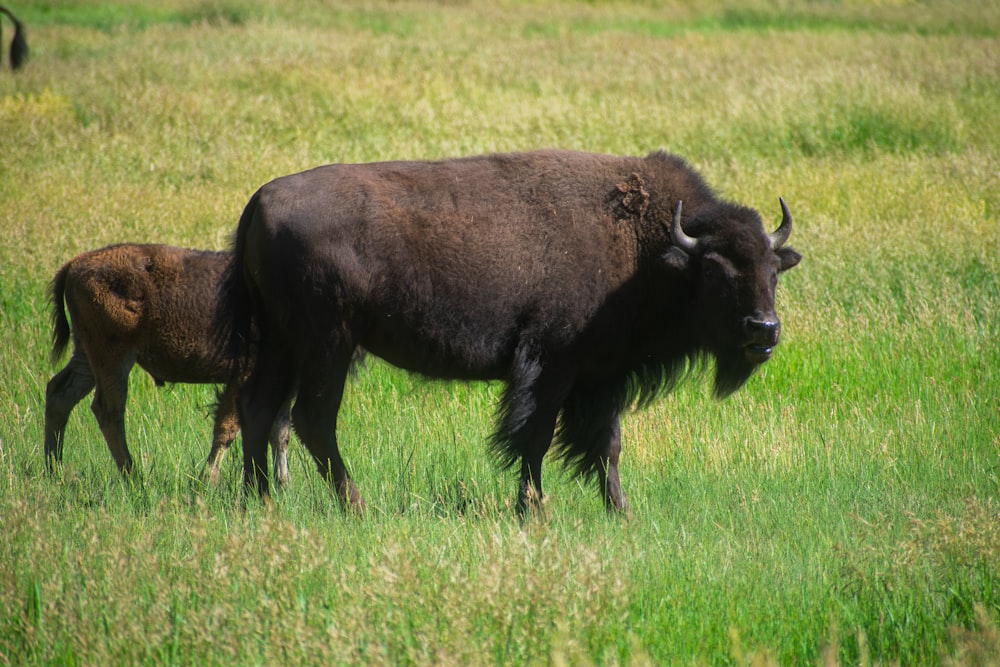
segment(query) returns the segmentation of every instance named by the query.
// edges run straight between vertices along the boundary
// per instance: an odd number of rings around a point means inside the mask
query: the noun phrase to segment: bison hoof
[[[545,498],[532,487],[520,491],[517,501],[517,514],[522,518],[526,518],[534,516],[540,516],[544,514]]]

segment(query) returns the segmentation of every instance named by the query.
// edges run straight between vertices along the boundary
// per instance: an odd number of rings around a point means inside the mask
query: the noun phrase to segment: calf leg
[[[130,475],[133,470],[133,460],[127,448],[125,430],[125,411],[128,389],[128,377],[132,364],[131,360],[106,373],[103,373],[96,378],[96,387],[93,401],[91,406],[110,451],[120,472],[124,475]]]
[[[230,381],[224,388],[219,398],[214,425],[212,446],[201,476],[202,480],[213,485],[217,483],[220,475],[219,465],[224,457],[240,429],[238,415],[238,384]]]
[[[351,358],[349,350],[346,354],[336,356],[330,368],[315,368],[303,373],[303,377],[292,414],[296,433],[312,455],[320,474],[327,482],[345,509],[363,513],[365,509],[365,504],[340,455],[336,431],[337,419]]]
[[[213,444],[201,476],[202,481],[213,485],[218,483],[221,463],[240,430],[238,414],[238,387],[234,382],[226,385],[219,399],[214,427]],[[279,488],[285,488],[289,482],[288,459],[288,442],[290,434],[289,400],[282,406],[271,430],[269,439],[271,444],[275,475],[275,481]]]
[[[291,427],[290,416],[290,409],[291,399],[288,399],[281,407],[272,427],[269,438],[272,452],[275,482],[279,489],[287,488],[289,480],[288,455],[288,445]]]
[[[47,468],[50,473],[54,471],[55,466],[62,463],[63,452],[64,432],[70,413],[81,400],[95,388],[95,381],[88,361],[82,351],[75,349],[73,355],[65,367],[48,381],[46,389],[44,440],[44,455]]]

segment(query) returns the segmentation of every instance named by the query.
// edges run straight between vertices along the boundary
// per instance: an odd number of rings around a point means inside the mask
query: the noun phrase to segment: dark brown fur
[[[13,33],[9,50],[9,65],[12,70],[17,70],[23,65],[27,58],[28,54],[28,49],[24,26],[7,7],[0,6],[0,13],[5,14],[13,24]],[[0,39],[0,44],[2,44],[2,39]]]
[[[396,365],[432,377],[505,381],[492,445],[506,465],[520,465],[519,509],[537,508],[542,499],[541,462],[556,435],[557,451],[583,473],[597,478],[606,505],[617,511],[627,507],[619,482],[620,414],[632,404],[646,404],[704,358],[716,361],[716,391],[721,397],[739,388],[777,344],[779,324],[773,308],[777,274],[800,261],[796,251],[781,247],[787,234],[768,235],[756,211],[720,200],[682,159],[661,153],[635,159],[555,150],[424,162],[332,165],[278,179],[263,186],[248,202],[236,234],[233,291],[237,340],[245,340],[252,322],[259,326],[259,358],[241,397],[246,485],[266,494],[266,434],[277,409],[297,393],[292,416],[297,432],[343,504],[360,509],[364,504],[338,452],[336,423],[351,353],[358,345]],[[683,199],[683,232],[675,235],[673,217]],[[791,232],[791,216],[784,216],[781,231]]]
[[[63,354],[72,334],[75,349],[69,362],[47,385],[46,396],[44,453],[49,468],[62,461],[64,432],[71,410],[96,386],[92,408],[118,468],[125,474],[132,472],[133,461],[126,444],[124,419],[129,373],[136,363],[149,373],[159,386],[167,382],[223,384],[215,420],[212,446],[203,476],[212,483],[218,479],[220,462],[239,431],[237,408],[239,354],[228,354],[228,342],[212,337],[214,319],[221,312],[223,278],[233,259],[229,253],[198,251],[162,245],[122,245],[106,247],[79,255],[65,264],[56,274],[50,286],[53,332],[52,362],[56,362]],[[288,406],[277,414],[271,437],[278,483],[287,483]],[[73,331],[64,311],[69,310]]]

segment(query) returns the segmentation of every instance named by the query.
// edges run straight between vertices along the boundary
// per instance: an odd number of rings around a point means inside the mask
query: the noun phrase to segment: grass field
[[[1000,664],[1000,5],[972,0],[952,2],[548,3],[359,3],[166,0],[160,1],[6,3],[27,26],[31,57],[23,71],[0,73],[0,665],[217,664]],[[266,180],[323,163],[440,157],[540,147],[641,155],[660,148],[683,155],[727,198],[755,207],[776,226],[783,195],[796,218],[791,244],[805,256],[778,289],[784,340],[773,360],[730,400],[715,403],[703,377],[624,420],[623,480],[634,511],[628,520],[606,518],[594,488],[548,464],[546,516],[521,524],[513,511],[516,476],[499,470],[485,447],[500,386],[429,383],[374,361],[351,383],[341,419],[343,452],[371,510],[363,520],[343,515],[294,441],[291,486],[271,507],[241,503],[241,455],[235,446],[217,488],[197,481],[211,436],[212,387],[155,387],[147,375],[133,373],[127,427],[140,479],[121,481],[85,400],[70,419],[63,474],[47,477],[42,456],[44,390],[51,374],[46,284],[60,265],[78,252],[121,240],[225,248],[246,199]]]

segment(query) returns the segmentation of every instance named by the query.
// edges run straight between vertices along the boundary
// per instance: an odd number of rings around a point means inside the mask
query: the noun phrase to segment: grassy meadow
[[[0,73],[0,665],[221,664],[525,665],[1000,664],[1000,4],[976,0],[605,3],[328,2],[7,0],[26,27],[31,56],[24,70]],[[267,180],[324,163],[443,157],[541,147],[641,155],[660,148],[685,156],[725,198],[755,207],[776,227],[783,195],[796,219],[791,242],[805,260],[782,278],[777,302],[785,333],[775,356],[738,394],[713,402],[706,377],[693,376],[674,393],[623,420],[623,481],[633,509],[630,519],[607,518],[595,489],[549,462],[546,516],[520,523],[513,510],[516,474],[499,470],[485,447],[499,385],[431,383],[371,360],[351,383],[341,416],[342,450],[371,510],[364,519],[343,515],[293,437],[290,487],[269,506],[243,502],[238,441],[215,488],[198,481],[210,443],[213,387],[177,385],[159,389],[139,370],[131,376],[127,429],[139,479],[121,481],[85,400],[70,417],[62,474],[50,479],[41,456],[45,386],[51,375],[46,285],[61,264],[79,252],[122,240],[224,249],[248,196]]]

